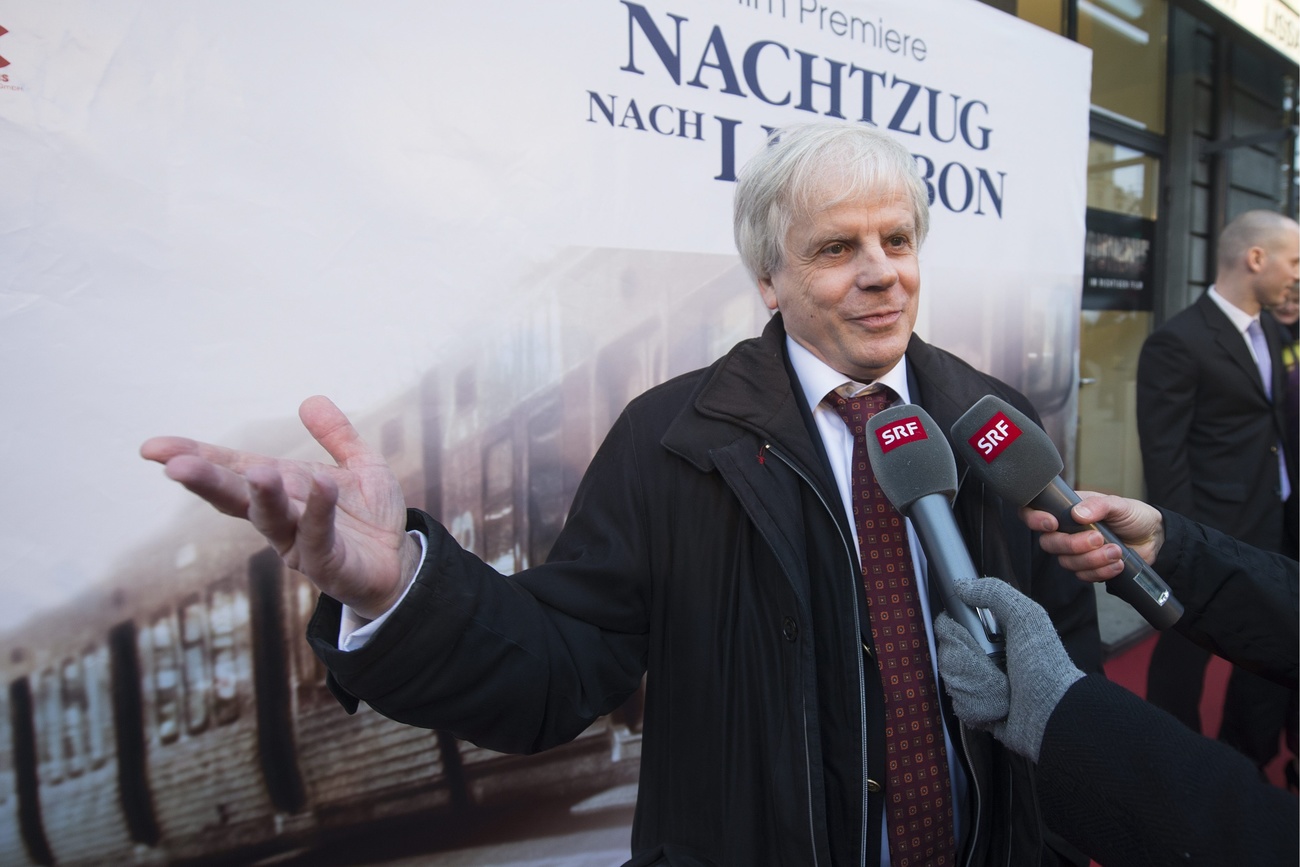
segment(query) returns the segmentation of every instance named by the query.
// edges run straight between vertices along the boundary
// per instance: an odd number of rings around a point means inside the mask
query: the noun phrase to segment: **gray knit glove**
[[[1047,721],[1066,690],[1084,675],[1073,665],[1044,609],[1000,579],[982,578],[957,583],[957,595],[969,605],[990,609],[996,618],[1006,638],[1006,674],[1001,671],[982,650],[968,631],[943,613],[934,621],[939,669],[956,713],[965,724],[987,731],[1012,750],[1036,761]]]

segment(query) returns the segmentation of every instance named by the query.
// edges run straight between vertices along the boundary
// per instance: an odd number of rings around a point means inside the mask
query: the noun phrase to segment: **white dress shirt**
[[[889,386],[903,403],[911,403],[907,379],[907,364],[905,355],[894,368],[870,384],[856,382],[831,368],[787,335],[787,347],[791,363],[808,404],[812,408],[814,421],[826,450],[849,525],[853,526],[851,488],[853,436],[838,412],[822,401],[829,392],[851,383],[854,388],[840,391],[846,396],[855,396],[879,386]],[[939,677],[928,595],[926,561],[919,540],[910,520],[905,520],[913,562],[918,599],[927,627],[927,637],[936,683]],[[962,806],[967,800],[966,778],[946,724],[943,729],[953,796],[954,839],[960,843]],[[881,867],[890,865],[888,830],[881,834]],[[887,823],[882,823],[882,829],[887,829]]]
[[[1209,297],[1226,315],[1240,334],[1253,360],[1258,366],[1259,360],[1247,330],[1252,322],[1259,321],[1259,315],[1252,316],[1234,305],[1215,290],[1215,286],[1211,285],[1208,291]]]
[[[395,604],[373,620],[368,621],[346,605],[342,605],[342,610],[338,648],[344,651],[354,651],[364,646],[406,597],[414,583],[414,576]],[[422,548],[416,571],[417,576],[427,554],[428,540],[424,533],[413,529],[407,533],[418,540]]]

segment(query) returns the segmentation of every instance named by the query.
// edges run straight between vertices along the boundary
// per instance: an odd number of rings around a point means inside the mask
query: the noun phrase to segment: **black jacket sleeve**
[[[1286,556],[1263,551],[1169,510],[1162,510],[1166,536],[1153,568],[1163,577],[1186,610],[1175,628],[1188,638],[1238,666],[1296,690],[1300,666],[1300,564]]]
[[[613,710],[638,688],[645,668],[647,632],[644,528],[629,434],[623,436],[611,435],[599,451],[577,493],[570,516],[547,563],[506,578],[465,550],[432,518],[412,509],[408,526],[424,531],[430,541],[426,558],[406,598],[365,646],[349,653],[337,649],[339,603],[323,596],[308,629],[308,640],[330,670],[330,689],[352,710],[360,698],[378,712],[400,722],[448,731],[460,738],[500,752],[533,753],[573,739],[598,717]]]
[[[1229,747],[1195,733],[1171,716],[1118,685],[1094,675],[1078,680],[1064,695],[1048,721],[1041,747],[1037,772],[1037,790],[1048,825],[1105,867],[1168,865],[1293,864],[1300,839],[1300,805],[1295,796],[1262,780],[1252,762]]]

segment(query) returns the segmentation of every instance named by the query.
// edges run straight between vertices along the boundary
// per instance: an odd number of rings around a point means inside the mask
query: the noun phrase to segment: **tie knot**
[[[836,390],[831,391],[823,401],[831,407],[835,409],[855,436],[863,435],[868,420],[877,413],[888,407],[895,397],[893,391],[885,386],[880,386],[851,397],[844,397]]]

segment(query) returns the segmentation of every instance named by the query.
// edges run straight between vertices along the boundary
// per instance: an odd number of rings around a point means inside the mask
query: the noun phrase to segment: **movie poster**
[[[708,362],[762,328],[768,314],[735,254],[730,217],[734,174],[773,127],[830,117],[886,129],[912,150],[932,193],[932,233],[922,252],[921,336],[1017,386],[1034,400],[1062,451],[1071,453],[1084,227],[1090,62],[1088,50],[972,0],[814,3],[810,0],[573,0],[545,3],[74,1],[0,5],[0,396],[5,485],[0,572],[0,864],[226,863],[619,864],[626,860],[642,728],[636,697],[566,746],[529,758],[496,754],[446,733],[399,726],[367,709],[344,713],[302,637],[316,594],[243,526],[196,501],[137,455],[146,437],[174,433],[278,455],[323,456],[295,418],[300,401],[328,394],[397,470],[410,503],[426,509],[481,558],[508,574],[544,559],[587,461],[625,402],[648,387]]]

